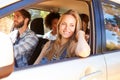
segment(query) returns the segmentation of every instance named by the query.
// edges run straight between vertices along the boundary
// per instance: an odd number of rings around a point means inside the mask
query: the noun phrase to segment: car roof
[[[37,5],[32,5],[31,8],[35,8],[42,9],[51,10],[51,9],[58,12],[58,11],[61,12],[66,11],[68,9],[74,9],[80,12],[87,13],[88,13],[87,10],[84,9],[88,9],[88,6],[86,2],[84,2],[85,0],[84,1],[76,0],[63,0],[65,1],[61,0],[48,0],[40,3],[35,4]],[[86,7],[86,5],[87,5],[87,6]]]
[[[85,10],[88,9],[88,6],[86,2],[82,2],[84,1],[82,0],[63,0],[65,1],[61,0],[28,0],[30,1],[26,0],[14,0],[12,1],[17,1],[10,4],[7,4],[2,7],[0,5],[0,18],[5,16],[9,14],[14,12],[15,11],[23,8],[27,9],[32,8],[44,10],[49,11],[53,10],[54,11],[59,12],[63,12],[67,10],[68,9],[74,9],[78,11],[79,12],[85,13],[89,15],[89,11],[88,13],[89,10]],[[1,2],[4,2],[4,0],[1,0]],[[12,0],[7,0],[10,1]],[[91,0],[87,0],[88,1],[89,1]],[[86,0],[84,0],[85,1],[86,1]]]
[[[10,0],[4,1],[5,0],[1,0],[0,3],[4,3],[3,6],[0,6],[0,18],[5,16],[9,14],[14,12],[15,11],[29,6],[36,3],[42,2],[44,0],[28,0],[30,1],[26,0],[21,0],[14,2],[14,1],[16,0],[12,0],[13,2],[14,3],[10,2],[12,3],[10,4],[7,4],[7,1],[9,3]]]

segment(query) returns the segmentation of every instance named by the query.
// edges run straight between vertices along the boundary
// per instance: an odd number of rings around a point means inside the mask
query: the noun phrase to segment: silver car
[[[0,3],[0,18],[7,16],[11,14],[15,11],[24,8],[24,9],[33,10],[45,11],[50,12],[51,10],[54,11],[58,12],[62,14],[63,13],[67,10],[69,9],[73,9],[77,10],[80,14],[87,14],[89,17],[89,21],[88,28],[90,29],[89,40],[88,42],[90,46],[91,50],[91,54],[89,57],[85,58],[75,57],[49,63],[45,64],[33,65],[27,66],[29,67],[15,69],[13,72],[13,66],[8,66],[10,67],[6,68],[4,66],[0,66],[0,74],[3,74],[1,78],[7,80],[28,80],[26,79],[33,80],[120,80],[120,1],[118,0],[8,0],[8,2],[3,0],[1,0]],[[4,71],[8,69],[7,73]],[[6,65],[7,66],[10,64]]]

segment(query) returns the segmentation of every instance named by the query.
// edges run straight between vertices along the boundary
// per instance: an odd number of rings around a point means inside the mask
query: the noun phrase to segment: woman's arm
[[[46,54],[45,52],[48,48],[50,45],[50,41],[48,41],[44,46],[40,54],[34,64],[34,65],[39,64],[42,59]]]
[[[78,41],[75,51],[76,55],[82,57],[86,57],[90,55],[90,47],[85,39],[85,33],[84,32],[80,30],[77,35]]]

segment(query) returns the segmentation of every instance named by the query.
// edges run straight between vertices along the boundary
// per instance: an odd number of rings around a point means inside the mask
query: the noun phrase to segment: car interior
[[[90,18],[89,3],[90,5],[89,0],[85,1],[79,0],[81,1],[75,0],[65,0],[63,4],[63,1],[59,0],[55,0],[49,1],[50,0],[46,1],[48,0],[42,2],[32,5],[31,5],[25,8],[23,8],[27,10],[31,13],[32,19],[30,25],[29,23],[29,28],[35,32],[39,38],[39,42],[33,54],[34,56],[33,55],[29,61],[28,61],[30,66],[31,65],[35,62],[35,61],[39,55],[39,54],[42,49],[44,45],[48,40],[46,39],[41,38],[41,36],[42,36],[47,32],[50,30],[46,28],[44,22],[46,15],[51,12],[57,12],[61,14],[70,9],[74,9],[74,10],[78,11],[79,14],[85,14],[89,16],[89,22],[88,27],[90,30]],[[72,1],[72,3],[69,3],[69,1]],[[89,40],[89,44],[90,46],[90,42]],[[89,35],[90,37],[90,34]]]
[[[40,3],[38,3],[35,5],[30,6],[29,8],[30,9],[26,8],[29,10],[29,9],[32,10],[34,11],[35,10],[41,11],[48,12],[48,13],[53,11],[54,12],[59,12],[61,14],[70,9],[74,9],[78,11],[79,14],[85,14],[89,16],[90,12],[89,14],[89,8],[88,3],[87,3],[84,1],[77,1],[73,0],[73,3],[69,3],[67,2],[70,0],[66,0],[66,2],[64,2],[69,4],[65,5],[61,0],[56,0],[58,1],[54,0],[52,1],[47,1]],[[48,40],[47,39],[43,39],[39,38],[39,43],[36,50],[35,51],[34,55],[33,53],[34,57],[33,55],[34,58],[30,58],[32,59],[29,61],[31,65],[33,63],[39,54],[43,46]],[[42,35],[46,33],[45,32],[50,31],[45,27],[44,22],[45,17],[44,17],[42,17],[43,21],[43,23],[42,23],[44,28],[42,28],[44,32],[42,34]],[[90,22],[89,20],[88,28],[90,29]],[[37,19],[35,18],[39,19],[37,18],[41,16],[37,16],[37,17],[34,18]],[[40,29],[36,28],[36,29],[40,30],[41,27],[38,28]],[[32,20],[31,24],[31,26],[33,22]],[[37,30],[37,32],[35,31],[37,34],[38,32]],[[44,15],[46,16],[48,14]],[[90,40],[89,43],[90,45]],[[35,55],[36,53],[36,57]],[[74,4],[76,5],[73,5]]]

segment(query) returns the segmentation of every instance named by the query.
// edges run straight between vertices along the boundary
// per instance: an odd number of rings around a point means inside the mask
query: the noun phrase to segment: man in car
[[[12,31],[14,32],[10,32],[12,33],[10,34],[17,33],[16,39],[12,39],[13,36],[11,36],[11,39],[15,41],[13,41],[14,49],[15,63],[15,67],[24,67],[28,65],[28,61],[33,53],[33,52],[35,49],[38,43],[38,38],[35,33],[28,28],[28,25],[31,19],[31,16],[29,12],[23,9],[20,10],[15,12],[14,13],[14,26]]]

